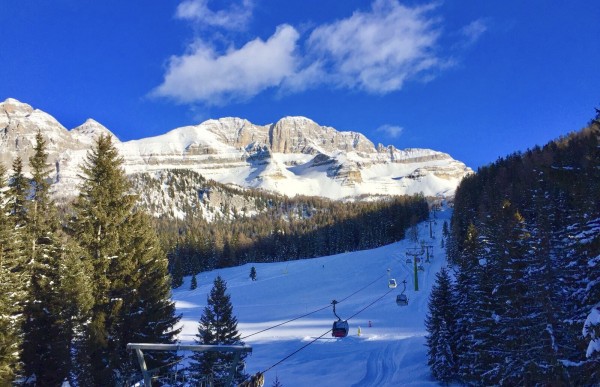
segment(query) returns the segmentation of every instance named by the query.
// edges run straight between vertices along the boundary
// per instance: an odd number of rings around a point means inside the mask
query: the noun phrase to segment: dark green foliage
[[[49,194],[49,180],[50,169],[47,161],[46,144],[39,132],[36,137],[35,153],[30,159],[32,177],[30,182],[31,190],[30,198],[26,202],[26,236],[29,241],[27,274],[29,279],[26,299],[24,304],[23,345],[22,358],[26,383],[34,378],[49,385],[59,385],[71,372],[71,350],[77,322],[82,323],[91,304],[91,294],[88,284],[88,275],[89,271],[81,261],[75,246],[70,246],[61,230],[57,213]]]
[[[75,204],[75,216],[71,224],[72,232],[92,268],[94,305],[91,310],[91,316],[84,335],[85,341],[81,347],[79,361],[86,366],[81,368],[79,378],[80,384],[103,385],[123,382],[136,373],[137,363],[132,354],[126,353],[126,343],[134,342],[173,343],[177,331],[173,328],[179,318],[174,315],[175,309],[170,297],[171,280],[167,271],[167,258],[158,244],[158,239],[146,216],[134,210],[135,197],[129,194],[129,185],[121,166],[122,161],[110,138],[102,135],[87,156],[83,169],[84,182],[80,188],[80,194]],[[148,359],[151,368],[174,359],[174,354],[168,353]]]
[[[448,257],[456,272],[456,295],[462,315],[456,318],[457,367],[459,380],[465,383],[482,383],[486,385],[529,385],[553,383],[561,385],[585,385],[599,383],[597,360],[584,358],[587,343],[581,336],[582,323],[600,298],[600,280],[597,269],[600,244],[600,124],[593,120],[588,128],[522,154],[513,154],[479,170],[476,174],[465,178],[457,189],[453,216],[447,242]]]
[[[250,275],[249,275],[252,280],[252,281],[256,281],[257,277],[257,273],[255,268],[256,267],[252,266],[250,271]]]
[[[27,222],[26,202],[29,191],[29,183],[23,174],[23,165],[22,160],[18,155],[14,160],[12,166],[13,173],[10,178],[9,183],[9,193],[10,197],[9,206],[9,212],[13,218],[17,228],[23,227]]]
[[[190,286],[190,290],[193,290],[197,288],[197,281],[195,273],[192,277]]]
[[[426,339],[428,350],[428,364],[431,368],[434,377],[438,380],[446,383],[455,378],[455,348],[452,338],[454,334],[455,324],[455,305],[452,292],[452,286],[447,268],[442,268],[436,275],[436,282],[432,289],[428,305],[429,311],[425,321],[425,325],[428,332]]]
[[[237,329],[237,319],[233,314],[233,307],[230,300],[230,296],[226,293],[227,289],[226,282],[219,276],[214,280],[214,284],[207,299],[207,304],[200,319],[196,343],[203,345],[243,345]],[[216,386],[223,386],[229,374],[234,355],[230,353],[218,352],[198,352],[193,355],[190,370],[197,380],[204,375],[213,374]],[[241,367],[237,367],[234,377],[236,384],[246,379],[246,375],[240,371]],[[244,363],[245,353],[240,358],[240,364]]]
[[[19,370],[19,358],[21,346],[21,333],[20,329],[25,280],[22,268],[22,257],[19,247],[19,236],[15,229],[14,221],[7,215],[6,196],[4,190],[6,186],[4,166],[0,165],[0,385],[10,385],[15,376]]]

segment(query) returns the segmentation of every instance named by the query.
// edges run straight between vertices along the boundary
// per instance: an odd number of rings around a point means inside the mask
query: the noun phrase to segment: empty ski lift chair
[[[334,321],[332,328],[332,335],[333,337],[342,338],[347,336],[349,332],[349,325],[347,321],[341,320],[341,319],[337,314],[335,310],[335,306],[338,302],[335,300],[332,301],[333,309],[333,311],[334,315],[339,319],[336,321]]]
[[[408,264],[412,263],[412,261],[409,257],[408,259],[407,257],[406,262]]]
[[[419,271],[424,271],[424,269],[423,265],[419,265],[418,268]]]
[[[397,284],[395,279],[389,279],[388,283],[388,287],[393,289],[397,287]]]

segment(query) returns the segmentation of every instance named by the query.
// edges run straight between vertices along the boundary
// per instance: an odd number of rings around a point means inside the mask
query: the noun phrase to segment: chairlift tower
[[[426,221],[429,223],[430,239],[434,239],[432,224],[436,221],[432,219]]]
[[[417,264],[418,258],[422,256],[424,252],[423,248],[408,248],[406,251],[406,255],[409,256],[413,257],[414,280],[415,291],[419,291],[418,280],[418,268]]]
[[[426,262],[430,263],[430,258],[433,258],[433,245],[422,245],[426,250]],[[430,249],[432,250],[430,255]]]

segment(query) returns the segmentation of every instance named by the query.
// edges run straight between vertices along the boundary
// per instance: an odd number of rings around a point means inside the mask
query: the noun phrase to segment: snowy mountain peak
[[[6,100],[0,103],[0,110],[6,113],[9,117],[13,116],[18,117],[18,116],[23,117],[27,116],[33,112],[33,108],[29,105],[21,102],[13,98],[7,98]]]
[[[422,193],[428,196],[451,196],[462,178],[473,171],[447,154],[427,149],[400,149],[380,144],[376,146],[360,132],[343,132],[327,126],[322,126],[310,119],[302,116],[284,117],[273,124],[257,125],[243,118],[229,117],[208,120],[199,124],[177,128],[162,135],[125,142],[121,142],[103,125],[92,119],[69,131],[51,116],[13,99],[8,99],[0,104],[0,161],[9,168],[17,154],[27,160],[32,151],[36,133],[40,131],[48,143],[49,162],[56,166],[54,190],[66,196],[75,194],[72,188],[78,184],[79,165],[99,134],[110,134],[123,157],[125,173],[151,173],[174,169],[187,169],[224,184],[263,189],[290,196],[301,195],[323,196],[334,199]]]
[[[91,145],[101,135],[106,135],[111,136],[114,143],[119,143],[119,140],[111,131],[101,124],[93,119],[88,118],[83,124],[71,130],[71,134],[74,139],[84,144]]]

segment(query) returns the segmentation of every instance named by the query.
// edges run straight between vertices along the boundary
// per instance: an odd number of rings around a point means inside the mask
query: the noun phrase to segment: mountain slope
[[[413,242],[405,240],[375,249],[306,260],[265,264],[253,264],[201,273],[198,277],[198,289],[189,290],[190,278],[179,288],[174,290],[173,296],[179,312],[183,314],[183,330],[180,336],[181,343],[191,343],[197,331],[197,325],[215,276],[221,275],[227,282],[240,333],[244,337],[326,306],[334,299],[341,301],[335,309],[344,320],[357,313],[350,321],[350,335],[343,339],[333,339],[327,332],[335,318],[330,308],[245,339],[246,344],[253,346],[253,354],[246,359],[246,371],[251,374],[265,370],[324,333],[323,337],[267,372],[265,386],[270,386],[277,375],[284,386],[408,386],[438,385],[429,372],[426,355],[424,318],[427,311],[428,296],[437,271],[445,264],[445,252],[440,246],[442,223],[449,220],[450,210],[438,212],[434,231],[434,239],[429,239],[429,224],[425,222],[419,225],[419,239],[433,245],[433,258],[418,275],[420,291],[414,291],[412,265],[406,264],[406,249],[414,246]],[[408,306],[398,306],[395,302],[396,295],[402,293],[402,280],[407,280]],[[390,290],[387,286],[387,268],[399,283],[398,288]],[[250,266],[256,267],[258,281],[250,281]],[[357,335],[360,326],[362,335]]]
[[[69,131],[50,115],[13,99],[6,99],[0,106],[0,159],[8,168],[18,154],[26,161],[30,155],[35,135],[39,129],[48,143],[49,160],[55,167],[53,178],[55,195],[68,197],[75,194],[80,164],[95,138],[101,134],[112,135],[123,157],[125,173],[149,173],[175,168],[195,171],[207,178],[226,184],[263,189],[291,196],[299,194],[321,196],[335,199],[359,197],[363,195],[387,195],[410,194],[421,192],[427,196],[451,196],[461,179],[472,171],[461,162],[453,159],[448,154],[426,149],[411,149],[399,150],[392,146],[375,145],[363,135],[356,132],[340,132],[333,128],[319,125],[306,117],[286,117],[273,124],[260,126],[239,118],[224,118],[206,121],[198,125],[177,128],[159,136],[121,143],[106,127],[91,119]]]

